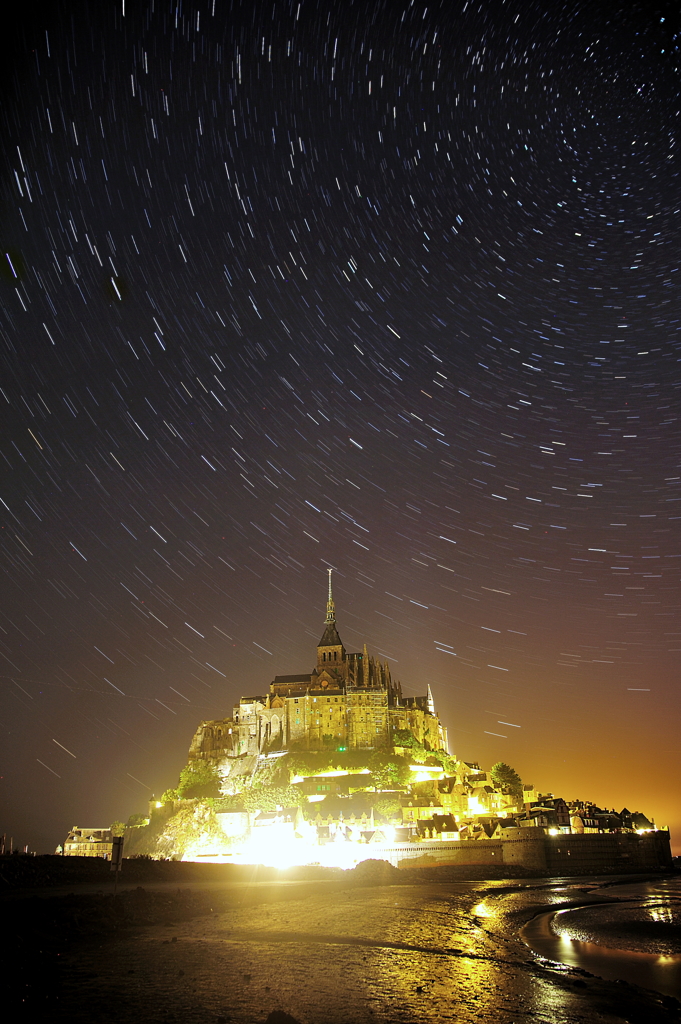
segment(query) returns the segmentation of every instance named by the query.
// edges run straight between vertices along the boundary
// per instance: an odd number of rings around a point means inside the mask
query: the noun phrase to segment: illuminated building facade
[[[64,845],[63,856],[96,857],[111,860],[112,851],[112,832],[110,828],[82,828],[75,825],[70,831]]]
[[[329,588],[324,632],[317,646],[316,664],[311,672],[276,676],[270,685],[268,695],[244,696],[234,708],[232,718],[202,722],[192,741],[189,757],[210,760],[283,750],[363,749],[390,748],[396,730],[409,730],[416,741],[429,750],[447,750],[447,734],[437,715],[429,685],[425,696],[403,697],[400,683],[393,679],[389,666],[368,655],[365,643],[362,652],[347,652],[337,630],[329,569]]]

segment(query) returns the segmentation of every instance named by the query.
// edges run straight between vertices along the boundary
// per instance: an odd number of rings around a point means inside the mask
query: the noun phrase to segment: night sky
[[[432,690],[455,755],[488,766],[502,759],[543,792],[643,811],[680,831],[678,658],[681,653],[681,324],[678,15],[643,3],[442,1],[100,2],[24,6],[23,25],[3,43],[0,428],[2,819],[0,829],[32,849],[51,852],[72,825],[101,826],[146,808],[147,797],[175,784],[198,721],[228,715],[241,694],[265,693],[274,674],[311,670],[325,615],[327,567],[333,567],[338,627],[346,647],[386,658],[407,696]]]

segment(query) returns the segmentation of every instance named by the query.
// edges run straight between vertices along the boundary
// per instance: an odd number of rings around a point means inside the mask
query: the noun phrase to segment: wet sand
[[[521,937],[538,955],[581,968],[608,980],[622,980],[681,999],[681,881],[667,880],[656,887],[648,883],[611,886],[592,893],[590,905],[556,910],[536,916],[521,929]],[[604,902],[595,902],[599,896],[607,897]]]
[[[96,928],[87,934],[95,899],[102,915],[110,912],[111,897],[72,897],[70,932],[59,933],[59,914],[43,916],[42,930],[17,949],[13,1005],[33,1021],[108,1022],[263,1024],[273,1010],[285,1011],[302,1024],[343,1024],[456,1021],[513,1024],[528,1021],[650,1024],[679,1021],[679,1003],[658,994],[588,976],[583,971],[552,965],[536,955],[520,940],[520,928],[535,915],[594,899],[595,879],[517,882],[436,882],[362,885],[349,880],[190,889],[135,891],[121,896],[131,910],[110,938]],[[26,902],[27,915],[40,909],[34,900]]]

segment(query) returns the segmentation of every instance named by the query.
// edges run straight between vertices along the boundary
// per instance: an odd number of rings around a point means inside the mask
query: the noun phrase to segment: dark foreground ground
[[[561,968],[537,957],[519,938],[520,927],[542,911],[611,898],[616,893],[618,879],[505,879],[467,882],[435,872],[396,872],[389,867],[369,864],[354,872],[225,872],[220,866],[171,865],[166,869],[132,863],[120,880],[137,885],[136,870],[147,874],[138,887],[120,890],[113,898],[111,876],[90,877],[87,891],[72,878],[73,894],[63,894],[64,878],[54,871],[48,881],[43,870],[19,886],[5,871],[1,956],[10,983],[2,999],[2,1008],[35,1022],[158,1022],[158,1024],[262,1024],[284,1012],[301,1024],[435,1024],[438,1021],[475,1022],[475,1024],[521,1024],[522,1021],[664,1024],[681,1020],[677,1000],[621,982],[606,982],[575,968]]]

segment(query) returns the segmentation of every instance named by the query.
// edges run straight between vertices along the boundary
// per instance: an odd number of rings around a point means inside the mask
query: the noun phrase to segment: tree
[[[380,751],[376,751],[368,758],[368,766],[371,770],[370,781],[376,790],[390,790],[407,786],[411,779],[411,772],[406,758],[401,755],[387,753]]]
[[[456,758],[444,751],[440,750],[433,752],[433,756],[436,761],[439,762],[448,776],[453,776],[456,774],[457,762]]]
[[[492,779],[496,785],[502,788],[510,790],[514,794],[522,794],[522,781],[518,773],[507,764],[503,762],[499,762],[492,766],[490,773]]]
[[[377,799],[374,805],[376,812],[387,821],[400,816],[401,812],[401,804],[399,798],[394,796],[392,797],[388,796]]]
[[[142,827],[148,825],[149,821],[148,817],[140,813],[134,813],[129,818],[127,824],[127,828]]]
[[[291,777],[296,775],[305,776],[311,776],[333,768],[334,755],[329,751],[294,751],[282,759]]]
[[[110,824],[110,829],[114,837],[119,837],[124,835],[125,827],[126,827],[124,822],[117,820]]]
[[[214,766],[204,761],[195,761],[189,763],[182,769],[178,786],[178,794],[182,799],[195,798],[216,797],[220,795],[219,774]]]

